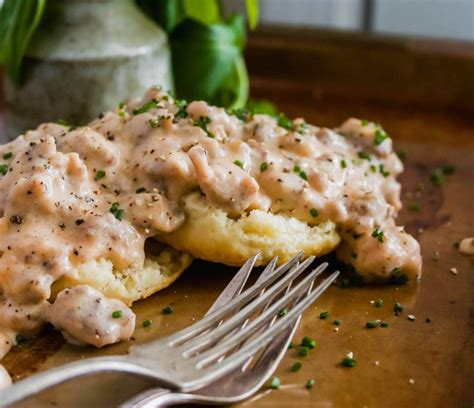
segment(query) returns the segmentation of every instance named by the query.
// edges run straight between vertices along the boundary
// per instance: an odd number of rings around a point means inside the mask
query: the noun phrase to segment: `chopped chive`
[[[316,341],[307,336],[305,336],[302,340],[301,345],[310,349],[312,349],[316,347]]]
[[[357,153],[359,158],[363,159],[368,160],[370,161],[371,159],[370,155],[366,152],[364,151],[360,151]]]
[[[381,327],[385,328],[389,327],[389,323],[385,321],[384,321],[380,323]]]
[[[239,160],[235,160],[233,163],[237,166],[243,169],[244,168],[244,164],[243,162]]]
[[[387,133],[380,127],[377,127],[375,131],[375,145],[380,146],[388,137]]]
[[[95,175],[94,180],[96,180],[96,181],[101,179],[105,177],[106,176],[106,172],[103,170],[98,170]]]
[[[4,161],[5,160],[12,158],[13,154],[12,152],[6,152],[8,153],[4,153],[2,157],[3,157]]]
[[[391,284],[400,285],[406,284],[409,280],[408,276],[407,275],[403,273],[402,269],[399,267],[395,267],[390,273],[389,281],[387,281]]]
[[[147,189],[143,187],[139,187],[141,188],[136,189],[136,194],[144,193],[146,190]]]
[[[153,128],[157,128],[160,127],[161,122],[164,118],[164,116],[159,116],[159,117],[151,119],[149,122],[151,127]]]
[[[456,170],[455,166],[451,165],[446,165],[442,167],[442,171],[444,175],[450,175],[454,174],[455,170]]]
[[[292,120],[287,117],[282,113],[280,113],[277,118],[277,125],[284,128],[288,130],[293,130],[294,125]]]
[[[288,349],[293,349],[294,347],[294,345],[291,341],[288,346]]]
[[[293,372],[299,371],[301,369],[302,365],[302,363],[298,361],[296,362],[292,365],[291,370]]]
[[[0,173],[1,175],[5,175],[8,171],[8,165],[4,164],[0,165]]]
[[[311,379],[307,381],[305,385],[305,388],[309,390],[310,389],[312,388],[315,383],[315,380],[313,379]]]
[[[174,309],[170,306],[168,306],[162,309],[162,313],[166,315],[172,314],[173,310]]]
[[[112,313],[112,318],[117,319],[122,317],[122,313],[123,314],[121,310],[117,310]]]
[[[379,169],[380,173],[384,176],[382,177],[388,177],[390,174],[385,168],[384,164],[379,164]]]
[[[369,121],[366,119],[362,119],[361,122],[362,126],[364,126],[364,127],[369,125]]]
[[[440,168],[432,170],[431,177],[430,177],[432,184],[434,184],[436,186],[440,186],[443,184],[444,180],[444,175],[442,169],[438,169]]]
[[[279,312],[278,315],[280,316],[278,317],[282,317],[285,316],[288,312],[288,308],[284,307],[286,308],[282,308]]]
[[[142,324],[142,325],[144,328],[147,327],[151,326],[152,322],[150,319],[147,319],[143,321]]]
[[[186,100],[182,99],[176,99],[175,102],[175,104],[178,109],[177,114],[176,112],[175,116],[180,118],[184,118],[188,117],[187,108],[188,105]]]
[[[404,309],[401,303],[397,302],[394,305],[393,309],[396,316],[397,315],[398,316],[401,312],[402,314],[403,309]]]
[[[404,150],[402,149],[396,152],[397,156],[401,159],[399,160],[405,161],[407,157],[407,152]]]
[[[27,339],[26,337],[20,334],[19,334],[15,336],[16,343],[17,345],[22,343],[26,341]]]
[[[133,111],[132,111],[134,115],[141,114],[147,112],[152,109],[157,107],[158,103],[154,100],[151,100],[147,102],[140,107],[133,109]]]
[[[336,319],[338,320],[334,320],[333,324],[337,326],[340,326],[342,322],[343,321]]]
[[[210,117],[207,117],[203,116],[205,117],[200,117],[196,120],[193,121],[193,126],[199,127],[206,133],[208,137],[213,138],[215,137],[213,133],[208,129],[208,126],[212,121]]]
[[[379,327],[380,323],[379,321],[375,320],[371,321],[370,321],[366,323],[366,327],[370,329],[374,328]]]
[[[270,384],[270,388],[275,390],[279,388],[281,384],[281,382],[279,378],[275,376],[273,377],[272,378]]]
[[[421,207],[421,203],[420,201],[417,201],[413,202],[408,205],[408,209],[411,211],[416,212],[420,211]]]
[[[307,346],[301,346],[298,353],[299,356],[303,357],[308,355],[310,350]]]
[[[340,163],[342,169],[343,168],[347,168],[347,164],[345,160],[343,158]]]
[[[369,167],[372,173],[376,173],[377,169],[378,168],[374,165],[370,165],[370,167]]]
[[[311,208],[309,211],[310,215],[314,218],[316,218],[319,214],[319,213],[315,208]]]
[[[376,299],[374,303],[375,307],[381,307],[385,304],[384,303],[383,299],[379,298],[377,299]]]
[[[460,241],[455,241],[454,243],[453,241],[453,246],[454,248],[459,249],[460,245]]]
[[[125,212],[123,209],[119,208],[119,203],[115,202],[117,203],[113,203],[109,211],[115,216],[115,218],[121,221],[123,220],[125,216]]]
[[[260,165],[260,171],[263,172],[267,170],[268,168],[268,163],[266,162],[262,162]]]
[[[355,359],[350,357],[346,357],[342,360],[342,364],[344,367],[348,367],[351,368],[355,367],[357,363]]]
[[[320,318],[320,319],[324,320],[325,319],[329,316],[329,312],[327,311],[323,311],[325,312],[321,312],[319,316]]]
[[[376,228],[372,233],[372,237],[376,238],[380,243],[384,243],[384,235],[383,231],[379,228]]]
[[[308,179],[307,173],[301,169],[301,167],[297,165],[295,165],[293,169],[293,172],[297,174],[303,179],[307,181]]]

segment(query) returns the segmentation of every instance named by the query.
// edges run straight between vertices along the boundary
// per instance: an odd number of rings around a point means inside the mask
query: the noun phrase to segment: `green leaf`
[[[171,37],[172,57],[176,92],[178,97],[190,100],[197,100],[201,99],[215,103],[221,102],[227,98],[218,92],[222,88],[223,93],[228,93],[230,85],[234,86],[234,98],[228,98],[233,101],[230,107],[240,107],[240,100],[247,99],[242,96],[246,79],[243,62],[238,60],[241,56],[241,51],[245,43],[245,28],[242,16],[236,15],[225,22],[206,25],[190,19],[184,21],[173,33]],[[240,88],[235,87],[236,83]]]
[[[142,10],[147,15],[157,22],[167,33],[171,33],[185,18],[185,13],[183,7],[182,1],[178,0],[136,0],[137,4]]]
[[[271,102],[267,100],[249,100],[246,107],[248,110],[254,114],[265,114],[273,116],[275,116],[279,113],[275,105]]]
[[[14,82],[20,83],[20,68],[27,48],[32,36],[39,24],[43,15],[46,2],[46,0],[5,0],[0,10],[0,64],[4,66],[7,73]]]
[[[217,0],[181,0],[183,5],[184,12],[186,17],[193,19],[204,24],[212,24],[218,22],[220,18],[220,9]]]
[[[246,0],[246,6],[249,25],[250,29],[253,30],[255,29],[258,23],[259,17],[259,1],[257,0]]]
[[[242,56],[238,55],[235,60],[230,74],[225,78],[215,95],[210,101],[214,105],[226,107],[230,109],[238,109],[244,107],[248,98],[249,81],[245,62]]]

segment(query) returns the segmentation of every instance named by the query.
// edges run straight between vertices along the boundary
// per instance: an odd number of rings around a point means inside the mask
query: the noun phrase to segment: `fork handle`
[[[113,371],[126,372],[149,377],[153,377],[153,373],[146,369],[129,362],[122,357],[113,356],[109,357],[102,357],[92,358],[64,365],[30,377],[23,380],[0,392],[0,406],[5,407],[9,406],[35,394],[64,382],[78,377],[95,374],[103,372],[115,372]]]
[[[174,393],[168,389],[159,387],[155,387],[144,391],[129,399],[124,403],[119,406],[119,408],[151,408],[167,406],[175,404],[180,403],[179,393]]]

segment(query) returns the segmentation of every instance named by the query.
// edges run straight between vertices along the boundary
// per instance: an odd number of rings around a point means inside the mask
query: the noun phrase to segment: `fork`
[[[176,392],[162,387],[155,387],[142,392],[121,404],[119,408],[151,408],[189,403],[210,404],[234,404],[245,400],[257,392],[273,373],[286,353],[289,344],[300,321],[301,314],[294,322],[275,338],[273,342],[265,348],[258,360],[253,366],[249,367],[250,361],[218,380],[203,388],[191,393]],[[205,316],[222,307],[230,300],[239,295],[245,285],[251,270],[251,258],[237,273],[208,311]],[[261,281],[274,271],[278,258],[276,256],[267,266],[257,279],[257,283]],[[274,317],[268,326],[274,324]],[[310,285],[309,292],[312,288]]]
[[[76,377],[108,371],[124,372],[153,379],[164,386],[186,392],[202,388],[235,369],[257,353],[297,318],[332,282],[334,274],[309,295],[301,296],[328,265],[324,263],[311,272],[289,291],[269,305],[266,310],[239,332],[234,331],[264,305],[277,296],[311,264],[315,257],[310,257],[300,263],[298,255],[275,270],[262,281],[254,284],[220,310],[217,310],[193,325],[170,336],[144,345],[131,347],[128,356],[99,357],[68,364],[21,381],[2,393],[2,405],[7,406],[37,392]],[[259,332],[266,322],[285,306],[297,299],[290,311],[267,330]],[[217,325],[220,321],[231,315],[224,323]],[[236,346],[243,343],[242,347],[236,350]],[[255,264],[256,256],[251,263]],[[234,332],[233,336],[228,335]]]

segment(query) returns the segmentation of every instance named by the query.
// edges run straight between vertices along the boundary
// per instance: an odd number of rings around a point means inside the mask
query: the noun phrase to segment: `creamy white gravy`
[[[0,350],[7,350],[15,341],[15,334],[30,336],[46,322],[51,322],[71,341],[99,346],[128,338],[133,331],[134,319],[132,312],[118,301],[106,299],[92,288],[84,286],[64,290],[53,303],[51,299],[51,284],[64,276],[75,276],[80,265],[90,260],[110,259],[117,270],[133,265],[144,265],[144,239],[178,229],[185,217],[180,201],[181,196],[199,189],[209,200],[227,210],[233,218],[253,209],[286,214],[313,225],[325,220],[334,220],[343,239],[338,253],[343,260],[351,264],[369,281],[402,274],[414,280],[421,274],[421,261],[418,243],[393,222],[400,207],[400,186],[395,178],[404,168],[392,150],[392,141],[379,125],[351,118],[335,130],[312,126],[299,119],[292,121],[270,117],[265,115],[232,114],[203,102],[177,103],[167,94],[154,88],[141,100],[134,100],[112,112],[106,113],[86,127],[74,128],[52,123],[44,124],[0,148],[0,230]],[[121,310],[121,318],[112,318],[112,312]]]

